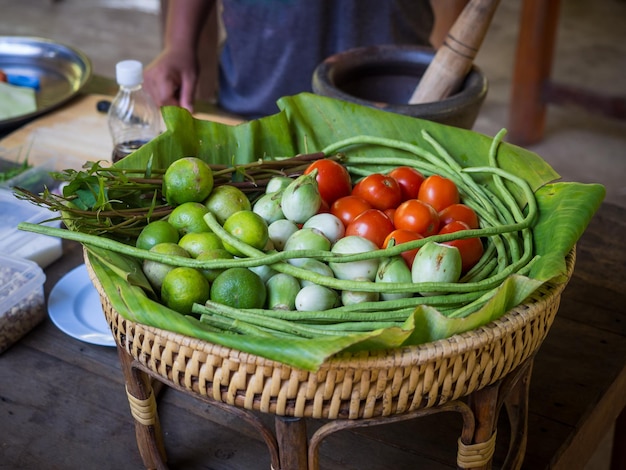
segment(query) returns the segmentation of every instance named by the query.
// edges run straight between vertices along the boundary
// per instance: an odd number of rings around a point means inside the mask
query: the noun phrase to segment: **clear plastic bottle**
[[[159,109],[149,95],[143,88],[143,67],[140,61],[133,60],[125,60],[116,64],[116,79],[120,88],[108,111],[108,124],[114,147],[112,155],[113,162],[117,162],[158,135],[161,130],[161,119]]]

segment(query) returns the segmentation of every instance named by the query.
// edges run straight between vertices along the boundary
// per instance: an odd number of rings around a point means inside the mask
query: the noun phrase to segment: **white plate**
[[[93,344],[107,346],[115,346],[115,342],[104,315],[98,294],[89,277],[86,267],[83,263],[66,274],[53,288],[50,294],[48,302],[48,312],[53,323],[63,332],[79,340]]]

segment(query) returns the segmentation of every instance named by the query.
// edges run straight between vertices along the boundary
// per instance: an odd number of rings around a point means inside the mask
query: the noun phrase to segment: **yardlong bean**
[[[172,265],[205,269],[268,266],[277,271],[333,289],[389,293],[441,292],[441,295],[421,296],[343,306],[323,311],[308,312],[255,309],[238,309],[210,302],[205,305],[195,305],[192,311],[215,330],[262,336],[276,335],[284,337],[319,338],[392,327],[401,327],[411,313],[420,305],[430,305],[452,318],[463,318],[489,302],[505,279],[513,273],[527,273],[533,262],[532,227],[538,214],[535,198],[528,182],[498,167],[497,152],[505,134],[502,130],[492,141],[488,157],[489,166],[462,167],[439,142],[424,130],[421,135],[431,150],[407,142],[372,136],[355,136],[329,145],[318,154],[340,160],[354,176],[365,176],[372,173],[374,165],[385,173],[398,166],[412,166],[427,175],[439,174],[455,182],[465,204],[475,210],[480,220],[480,228],[435,236],[365,253],[337,254],[328,251],[296,250],[267,253],[247,245],[223,229],[211,212],[204,217],[209,228],[225,242],[239,250],[245,256],[237,259],[199,260],[155,253],[99,236],[31,224],[20,224],[21,229],[78,241],[88,246],[100,247],[139,259],[150,260]],[[485,240],[486,247],[480,261],[457,283],[378,283],[337,279],[291,265],[287,261],[296,258],[311,258],[326,262],[340,263],[396,256],[407,250],[419,248],[429,241],[443,242],[455,239],[475,237]],[[400,152],[396,155],[384,156],[375,162],[369,157],[346,154],[333,154],[360,146],[383,146]],[[510,187],[517,188],[527,203],[525,215]],[[260,163],[252,165],[265,175],[275,174],[274,166],[265,167]],[[489,180],[493,184],[483,185],[478,182]],[[485,175],[477,180],[473,175],[479,173]],[[232,173],[238,168],[222,170]],[[221,169],[216,169],[215,174],[219,177]]]
[[[389,301],[367,302],[351,305],[343,306],[321,311],[312,311],[253,309],[247,310],[253,313],[283,320],[298,322],[318,323],[323,324],[338,322],[355,322],[366,321],[370,322],[401,321],[405,320],[408,314],[420,305],[430,305],[438,307],[450,306],[452,309],[456,309],[468,302],[476,299],[483,295],[485,291],[478,291],[454,296],[448,295],[425,297],[414,297]]]
[[[326,276],[282,262],[277,262],[269,266],[277,271],[291,275],[297,278],[307,280],[328,287],[340,290],[364,290],[374,292],[402,293],[407,292],[435,292],[460,293],[492,288],[498,285],[509,275],[517,269],[523,260],[511,264],[490,278],[473,283],[450,283],[432,282],[410,283],[367,283],[359,281],[342,280]],[[211,213],[204,216],[208,226],[224,241],[248,257],[260,257],[265,256],[263,252],[242,242],[222,228]],[[371,258],[373,253],[379,252],[373,251],[337,258],[342,259],[359,260]],[[404,247],[408,247],[411,242],[407,242]],[[469,230],[465,232],[473,232]]]
[[[390,169],[396,166],[405,165],[413,166],[429,174],[437,173],[454,181],[462,195],[466,204],[476,211],[482,221],[493,227],[502,227],[513,223],[513,218],[499,199],[487,187],[481,188],[470,178],[461,176],[458,172],[440,165],[433,165],[415,160],[399,157],[381,159],[384,164],[389,165]],[[514,260],[519,258],[517,254],[518,250],[517,239],[503,229],[502,233],[492,234],[491,242],[495,245],[498,251],[498,257],[500,269],[504,268],[509,261],[508,253],[500,238],[508,242],[512,255],[509,259]],[[396,149],[412,152],[416,156],[426,155],[431,159],[437,158],[428,152],[424,153],[419,147],[401,142],[392,141],[388,139],[379,142],[378,138],[365,138],[363,142],[367,144],[394,145]],[[355,171],[355,164],[372,164],[367,157],[350,157],[347,162],[351,171]],[[445,151],[442,155],[443,160],[452,159]],[[348,139],[352,146],[358,141],[357,138]],[[458,164],[454,168],[461,168]],[[441,146],[436,147],[443,151]],[[471,188],[467,186],[470,181]]]

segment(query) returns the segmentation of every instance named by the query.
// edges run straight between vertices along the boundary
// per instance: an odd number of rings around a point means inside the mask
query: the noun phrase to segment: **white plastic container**
[[[3,255],[0,254],[0,353],[2,353],[31,330],[45,318],[46,312],[43,286],[46,277],[42,270],[35,262]]]
[[[60,238],[47,236],[20,230],[17,227],[20,222],[40,223],[55,217],[56,213],[44,207],[39,207],[28,201],[18,199],[11,190],[0,188],[0,254],[14,257],[27,259],[35,262],[43,269],[62,255],[62,243]],[[60,227],[60,221],[51,221],[44,224],[56,227]]]

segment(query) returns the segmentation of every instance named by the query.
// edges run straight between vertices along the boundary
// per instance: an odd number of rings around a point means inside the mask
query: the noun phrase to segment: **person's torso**
[[[356,47],[387,44],[411,44],[426,45],[434,22],[429,0],[223,0],[222,19],[226,36],[220,59],[220,105],[227,110],[250,117],[256,117],[277,112],[276,100],[281,97],[311,90],[311,79],[315,67],[330,55]]]

